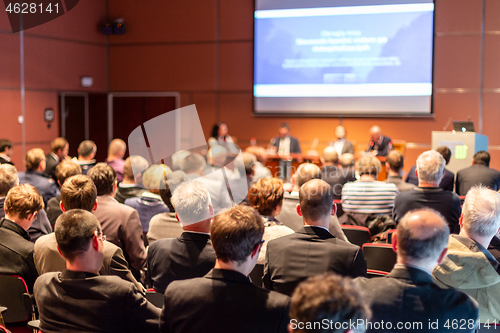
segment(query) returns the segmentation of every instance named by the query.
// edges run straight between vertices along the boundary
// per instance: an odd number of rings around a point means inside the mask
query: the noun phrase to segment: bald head
[[[304,184],[310,180],[313,179],[321,179],[321,173],[320,169],[317,165],[310,163],[302,163],[298,168],[296,172],[296,184],[299,188]]]
[[[123,140],[119,139],[113,139],[109,145],[108,150],[108,159],[113,158],[118,158],[122,159],[124,157],[126,150],[126,144]]]
[[[432,264],[436,267],[438,258],[447,246],[449,234],[449,228],[442,215],[435,211],[429,209],[413,210],[406,214],[400,221],[397,228],[397,246],[398,262],[419,264],[426,265]]]
[[[338,163],[338,154],[336,150],[332,147],[329,146],[324,149],[322,157],[323,157],[323,162],[328,165],[337,165]]]
[[[345,153],[341,155],[340,159],[340,163],[341,167],[348,168],[346,167],[351,167],[355,165],[355,158],[353,154],[349,153]]]
[[[299,194],[299,203],[302,216],[307,223],[313,225],[317,222],[321,222],[324,220],[329,220],[332,213],[333,201],[333,191],[329,184],[322,180],[318,179],[314,179],[307,182],[302,186],[300,187]]]
[[[380,127],[376,126],[372,126],[369,131],[370,137],[373,142],[377,142],[379,141],[381,136],[382,136],[382,132]]]

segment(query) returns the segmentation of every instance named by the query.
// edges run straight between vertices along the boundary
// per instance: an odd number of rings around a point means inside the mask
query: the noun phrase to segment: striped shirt
[[[369,213],[392,215],[392,211],[395,197],[398,193],[397,187],[392,183],[388,183],[377,181],[357,181],[355,182],[347,183],[343,186],[342,193],[342,209],[346,212],[371,214]]]

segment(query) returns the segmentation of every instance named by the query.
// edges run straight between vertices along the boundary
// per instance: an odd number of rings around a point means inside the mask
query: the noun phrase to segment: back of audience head
[[[91,240],[95,237],[97,239],[102,233],[100,224],[96,217],[91,213],[85,210],[78,209],[74,209],[61,214],[56,221],[55,228],[55,235],[58,247],[61,253],[66,260],[71,263],[75,261],[79,257],[84,256],[91,246]],[[102,253],[100,254],[101,260],[90,264],[95,266],[95,271],[99,271],[102,265]]]
[[[321,179],[321,172],[320,168],[316,165],[311,163],[303,163],[298,167],[296,172],[295,175],[295,181],[298,188],[299,188],[304,184],[307,182],[312,179]]]
[[[242,155],[246,175],[250,177],[253,173],[253,169],[254,165],[257,160],[255,155],[251,153],[247,152],[243,152]]]
[[[449,227],[442,215],[434,210],[428,209],[417,209],[409,212],[403,216],[398,225],[396,234],[393,243],[397,248],[398,263],[414,265],[431,271],[436,266],[440,264],[446,255],[449,235]]]
[[[64,184],[65,180],[72,176],[77,175],[82,173],[81,167],[78,164],[71,160],[63,160],[57,165],[56,170],[56,177],[58,181],[61,186]]]
[[[10,189],[18,185],[19,185],[19,179],[18,174],[16,169],[13,165],[7,164],[0,164],[0,197],[5,197]]]
[[[44,205],[42,197],[39,193],[36,188],[29,184],[21,184],[10,189],[5,199],[4,206],[5,213],[7,218],[19,223],[26,231],[30,227],[32,222],[40,210],[44,208]]]
[[[160,190],[166,188],[165,180],[166,180],[168,174],[172,172],[169,167],[163,164],[153,164],[144,172],[142,178],[144,187],[152,193],[156,194],[160,194]]]
[[[441,154],[434,150],[430,150],[421,154],[417,159],[417,172],[420,186],[421,182],[431,184],[438,186],[443,176],[443,172],[446,164],[445,160]]]
[[[353,154],[347,153],[345,153],[341,155],[339,160],[340,162],[340,166],[343,168],[353,167],[355,164],[355,159]]]
[[[365,303],[361,294],[351,279],[328,273],[311,277],[298,285],[291,297],[290,310],[290,323],[288,327],[289,332],[341,333],[348,332],[357,332],[361,333],[365,331],[363,323],[370,318],[371,314],[369,307]],[[355,323],[355,327],[354,331],[349,330],[351,323]],[[313,325],[311,329],[305,329],[306,324]],[[323,326],[324,321],[329,323],[328,328]]]
[[[165,188],[160,190],[160,196],[171,212],[175,212],[175,208],[173,206],[172,201],[171,203],[172,194],[178,186],[182,183],[188,181],[187,176],[184,172],[180,170],[176,170],[166,176]]]
[[[381,163],[375,156],[369,155],[365,155],[359,159],[358,162],[357,167],[357,171],[360,176],[367,175],[371,176],[376,179],[381,169]]]
[[[76,175],[68,178],[61,187],[61,210],[66,211],[73,209],[82,209],[90,212],[96,209],[97,190],[94,183],[88,176],[82,175]]]
[[[118,139],[113,139],[110,143],[108,147],[108,158],[123,158],[126,152],[126,143],[121,139],[116,138]]]
[[[262,216],[276,216],[279,212],[283,203],[284,194],[283,181],[277,178],[267,178],[265,179],[260,179],[252,185],[248,193],[249,204],[259,212]]]
[[[304,184],[299,191],[299,204],[300,214],[307,223],[311,225],[322,225],[328,227],[330,219],[330,216],[336,212],[336,207],[333,201],[333,193],[332,189],[328,183],[319,179],[313,179]]]
[[[489,167],[490,161],[490,154],[486,151],[478,151],[473,157],[473,164],[478,165],[484,165]]]
[[[205,185],[197,181],[188,181],[190,182],[185,182],[178,186],[173,193],[171,200],[180,224],[184,227],[200,222],[210,220],[213,215],[213,210],[209,193]]]
[[[399,173],[404,166],[404,158],[403,154],[399,151],[395,150],[393,150],[388,153],[387,157],[386,162],[391,170]]]
[[[485,187],[479,186],[475,186],[470,189],[463,204],[461,221],[463,230],[465,231],[468,236],[476,240],[475,237],[484,238],[491,238],[500,231],[500,193],[494,191]]]
[[[262,218],[254,208],[242,205],[238,205],[216,216],[213,221],[210,228],[211,240],[217,259],[225,263],[231,262],[236,263],[242,263],[254,252],[257,248],[260,249],[262,239],[264,232],[264,224]]]
[[[150,166],[147,160],[141,156],[137,155],[132,155],[125,160],[123,175],[124,173],[124,179],[129,183],[136,183],[136,176],[142,176],[143,172]]]
[[[172,171],[181,170],[181,164],[185,157],[191,154],[189,151],[183,150],[178,150],[180,151],[176,151],[171,157],[172,165]]]
[[[214,145],[216,146],[211,147],[208,152],[207,157],[211,165],[219,167],[223,166],[228,156],[227,149],[222,146],[218,145]]]
[[[267,154],[265,149],[261,147],[255,146],[250,146],[245,149],[245,152],[251,153],[251,154],[255,155],[255,156],[259,162],[264,164],[266,162],[267,158]]]
[[[9,150],[12,149],[13,144],[11,140],[7,139],[0,139],[0,153],[6,153],[8,149]]]
[[[450,162],[451,156],[451,150],[446,146],[440,146],[435,149],[435,150],[442,155],[445,160],[446,165]]]
[[[30,150],[26,153],[25,160],[25,166],[28,171],[38,171],[43,172],[45,169],[46,163],[45,165],[46,158],[44,153],[42,149],[38,148],[34,148]]]
[[[205,158],[204,160],[203,156],[197,153],[192,153],[185,157],[182,161],[180,165],[182,171],[183,171],[187,174],[197,174],[202,175],[206,165]]]
[[[87,175],[94,183],[97,189],[97,196],[110,195],[116,190],[116,172],[112,167],[105,163],[101,162],[96,164],[95,166],[88,171]]]
[[[96,153],[97,148],[95,143],[93,141],[89,140],[85,140],[80,143],[80,144],[78,148],[78,152],[79,158],[82,158],[88,160],[92,160],[94,157]]]
[[[322,160],[323,164],[331,165],[335,165],[336,166],[338,164],[339,158],[337,151],[332,147],[326,147],[323,152],[322,156]]]
[[[57,155],[60,160],[64,159],[68,154],[69,144],[67,140],[62,137],[58,137],[52,141],[50,145],[50,150],[53,154]]]

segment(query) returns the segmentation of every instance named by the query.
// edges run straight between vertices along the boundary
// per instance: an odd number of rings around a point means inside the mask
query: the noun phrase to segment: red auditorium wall
[[[50,141],[59,135],[59,91],[79,91],[106,92],[106,55],[105,38],[99,33],[98,26],[106,17],[106,2],[102,0],[86,0],[80,2],[73,10],[55,20],[25,31],[24,36],[25,105],[26,150],[36,147],[40,147],[49,152]],[[0,136],[11,139],[14,143],[14,151],[13,160],[19,170],[24,170],[22,147],[22,133],[18,118],[21,113],[21,79],[20,34],[11,32],[7,14],[3,9],[0,13],[0,113],[2,118]],[[82,75],[94,77],[94,85],[90,88],[81,88],[79,79]],[[55,112],[55,118],[49,129],[44,119],[45,108],[52,108]]]

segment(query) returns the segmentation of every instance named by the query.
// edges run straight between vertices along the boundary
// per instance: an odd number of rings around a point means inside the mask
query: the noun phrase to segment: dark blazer
[[[5,158],[1,157],[0,158],[0,164],[7,164],[14,165],[14,163],[10,161],[7,161]]]
[[[399,192],[402,192],[411,190],[415,188],[416,186],[413,184],[408,183],[403,181],[401,176],[388,176],[386,180],[384,181],[387,183],[391,183],[395,184],[398,189]]]
[[[161,239],[152,243],[148,249],[147,264],[148,268],[147,272],[154,289],[163,294],[170,283],[175,280],[181,280],[204,276],[214,267],[216,258],[215,253],[211,245],[210,235],[190,232],[183,232],[180,237]]]
[[[61,194],[53,179],[50,178],[44,174],[36,171],[31,171],[27,170],[29,171],[19,173],[19,182],[22,184],[28,183],[35,187],[43,198],[44,204],[46,207],[49,200],[54,197]]]
[[[367,333],[376,332],[443,332],[448,331],[444,326],[449,319],[450,325],[454,320],[458,323],[465,321],[468,325],[470,319],[473,324],[478,319],[478,308],[467,295],[454,289],[442,289],[435,284],[430,274],[417,268],[398,266],[386,277],[368,279],[360,278],[354,280],[361,290],[363,296],[370,306],[372,313],[371,323],[386,323],[385,329],[374,329],[378,326],[368,327]],[[416,326],[411,330],[397,329],[397,322],[406,323],[422,323],[421,327]],[[475,332],[475,325],[469,327],[465,325],[462,332]],[[435,323],[439,326],[429,327],[429,323]],[[386,329],[390,323],[393,329]]]
[[[249,278],[238,272],[229,270],[213,269],[204,277],[174,282],[167,288],[164,299],[164,305],[160,319],[160,332],[168,332],[172,333],[183,332],[258,333],[287,332],[288,318],[289,297],[257,287],[250,282]]]
[[[470,189],[475,185],[481,184],[497,192],[500,188],[500,172],[487,166],[483,165],[475,164],[465,169],[458,171],[457,176],[455,189],[458,195],[465,196]]]
[[[301,153],[301,150],[299,142],[297,138],[290,136],[290,153]],[[279,145],[281,137],[276,137],[275,140],[274,147],[276,147],[276,149],[279,149]]]
[[[147,190],[138,186],[125,187],[119,186],[122,184],[119,184],[117,188],[117,192],[116,193],[115,198],[118,202],[123,204],[124,203],[126,199],[136,197],[141,197],[143,192],[147,191]]]
[[[446,191],[453,191],[455,180],[455,174],[445,168],[443,177],[439,185],[439,187]],[[405,182],[413,184],[417,186],[418,186],[418,178],[415,171],[416,169],[416,165],[414,165],[410,170],[407,175],[405,179]]]
[[[368,147],[366,151],[369,152],[375,150],[377,150],[377,156],[387,156],[388,154],[392,149],[393,148],[392,141],[389,137],[383,136],[382,142],[378,147],[377,144],[372,141],[370,141]]]
[[[366,276],[366,263],[360,247],[335,238],[326,230],[320,227],[305,226],[295,233],[275,239],[270,241],[267,246],[263,280],[265,287],[270,290],[275,290],[287,295],[291,295],[296,286],[303,280],[308,277],[330,272],[352,277]]]
[[[160,310],[146,300],[133,284],[116,276],[101,276],[90,273],[65,270],[64,272],[52,272],[40,276],[35,283],[34,292],[40,315],[40,328],[45,332],[120,332],[141,333],[158,332]]]
[[[59,161],[54,158],[52,154],[51,155],[50,153],[46,155],[46,163],[45,174],[49,175],[55,182],[55,184],[59,184],[57,182],[56,172],[56,168],[59,163]]]
[[[353,168],[339,168],[336,166],[323,166],[321,169],[321,179],[327,182],[333,189],[334,199],[341,200],[342,189],[343,185],[348,182],[355,181],[355,173]]]

